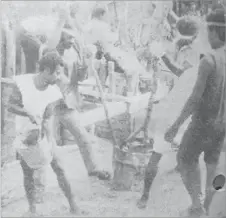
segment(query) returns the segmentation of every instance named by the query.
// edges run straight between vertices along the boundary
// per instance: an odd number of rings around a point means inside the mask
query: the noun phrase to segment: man
[[[69,42],[72,36],[67,34],[68,39],[64,40],[62,37],[56,49],[59,55],[63,58],[65,65],[65,73],[69,81],[65,80],[58,80],[57,85],[60,89],[63,95],[64,102],[64,106],[61,105],[61,109],[59,110],[56,118],[55,133],[54,132],[55,138],[59,143],[61,136],[62,131],[64,127],[73,135],[78,145],[87,169],[89,176],[95,176],[102,180],[106,180],[110,179],[110,173],[102,169],[102,166],[98,165],[97,160],[93,151],[93,144],[98,143],[96,139],[91,135],[87,131],[84,126],[80,124],[79,118],[80,104],[80,99],[78,83],[79,81],[83,81],[86,77],[88,72],[88,66],[87,61],[91,58],[89,49],[86,49],[89,47],[81,48],[85,50],[84,53],[80,52],[80,49],[74,48],[74,44]],[[47,47],[44,51],[44,54],[50,50]]]
[[[161,158],[162,154],[157,152],[157,153],[150,157],[149,163],[146,169],[144,181],[144,187],[141,199],[138,201],[138,205],[136,205],[140,208],[145,208],[147,204],[149,197],[151,186],[158,172],[158,164]],[[197,24],[191,20],[186,18],[182,18],[178,21],[177,25],[177,29],[182,34],[184,29],[188,29],[188,25],[190,27],[190,31],[188,31],[188,34],[190,34],[190,37],[180,37],[180,40],[176,41],[176,47],[178,47],[179,48],[175,51],[179,51],[185,46],[190,45],[193,43],[192,38],[196,38],[195,37],[198,33]],[[155,50],[159,52],[159,55],[167,66],[172,72],[174,74],[178,77],[184,76],[183,80],[187,78],[187,80],[190,76],[183,72],[185,71],[192,66],[188,64],[183,66],[181,63],[181,65],[177,63],[167,56],[167,54],[164,54],[163,49],[160,44],[158,47],[157,45]],[[195,59],[191,60],[190,58],[191,65],[195,64]],[[181,27],[182,23],[184,26],[184,28]],[[179,166],[176,166],[176,171],[178,167]],[[173,143],[173,140],[170,142]]]
[[[226,67],[225,30],[225,12],[222,10],[217,10],[210,13],[206,18],[209,42],[213,50],[213,52],[204,56],[200,62],[197,80],[192,93],[178,118],[165,134],[165,139],[170,142],[174,139],[180,127],[190,115],[192,119],[182,139],[177,156],[177,161],[179,166],[179,170],[184,184],[192,200],[192,204],[188,211],[190,215],[201,215],[206,209],[207,214],[214,194],[212,187],[212,182],[215,176],[221,150],[225,137],[225,113],[226,89],[225,91],[226,83]],[[202,152],[204,152],[204,160],[206,164],[207,173],[206,182],[206,190],[204,203],[204,209],[201,202],[201,183],[199,165],[199,157]]]
[[[83,31],[84,31],[85,41],[89,44],[94,44],[98,42],[100,42],[106,52],[107,51],[109,46],[114,46],[114,45],[118,39],[118,35],[117,32],[112,32],[111,29],[110,25],[108,23],[108,14],[106,9],[102,7],[96,7],[92,12],[92,19],[85,27]]]
[[[107,61],[113,61],[115,64],[115,68],[116,72],[120,72],[120,73],[124,72],[124,71],[117,61],[113,60],[115,59],[111,57],[111,51],[117,41],[118,41],[119,37],[117,31],[113,32],[109,23],[108,22],[108,13],[106,9],[102,7],[96,7],[92,12],[92,18],[90,22],[86,25],[84,29],[84,33],[85,41],[89,44],[93,44],[95,45],[97,49],[96,58],[98,60],[104,59]],[[106,74],[107,72],[106,79],[108,75],[107,68],[107,64],[106,66]]]
[[[147,43],[149,47],[142,48],[138,51],[137,55],[139,59],[144,59],[147,63],[147,70],[148,72],[153,64],[153,57],[155,56],[161,60],[166,66],[175,76],[179,77],[189,68],[197,63],[197,58],[199,61],[199,58],[197,54],[194,55],[194,48],[193,44],[199,32],[197,22],[189,18],[183,17],[178,19],[176,24],[177,36],[173,43],[171,47],[166,50],[162,42],[156,43],[157,42]],[[197,52],[197,48],[195,51]]]
[[[32,214],[36,212],[36,204],[39,203],[37,197],[39,190],[45,188],[42,179],[47,164],[50,163],[57,177],[58,183],[68,200],[72,214],[73,213],[77,212],[77,208],[74,197],[63,167],[55,148],[54,140],[52,140],[51,125],[51,113],[47,118],[46,113],[51,104],[63,97],[55,84],[60,77],[62,77],[62,68],[63,64],[62,60],[57,53],[47,53],[40,61],[39,74],[28,74],[17,76],[15,76],[15,86],[9,101],[9,111],[17,115],[16,118],[16,129],[17,135],[15,143],[18,157],[23,171],[24,179],[24,186],[29,205],[29,210]]]
[[[73,29],[73,36],[79,37],[78,32],[76,35],[76,29],[73,22],[68,14],[67,9],[61,8],[57,8],[54,14],[46,16],[39,16],[29,17],[26,19],[22,20],[16,32],[17,56],[17,65],[21,65],[21,56],[20,49],[22,48],[24,53],[26,66],[26,73],[36,73],[36,68],[38,60],[41,58],[42,52],[44,48],[55,49],[62,41],[62,39],[65,43],[67,38],[70,44],[73,40],[64,36],[68,34],[71,35],[72,31],[68,30],[69,28]]]

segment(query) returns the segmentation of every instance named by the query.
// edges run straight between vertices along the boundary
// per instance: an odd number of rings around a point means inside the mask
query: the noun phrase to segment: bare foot
[[[96,176],[98,179],[103,180],[110,180],[111,176],[112,175],[108,172],[103,170],[101,171],[96,171],[89,173],[89,176]]]
[[[195,208],[192,206],[191,206],[186,210],[184,211],[179,215],[183,216],[200,217],[206,215],[205,209],[202,207],[201,206],[197,208]]]
[[[75,208],[71,209],[70,208],[70,213],[74,215],[80,216],[85,215],[89,215],[89,212],[82,210],[78,209],[80,208],[73,209]]]
[[[145,209],[147,205],[148,199],[148,198],[144,196],[143,195],[139,201],[138,199],[137,206],[139,209]]]

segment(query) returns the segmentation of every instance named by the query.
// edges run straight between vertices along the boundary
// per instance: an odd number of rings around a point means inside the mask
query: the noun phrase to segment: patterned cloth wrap
[[[34,189],[32,194],[33,194],[34,201],[37,203],[42,203],[45,190],[46,166],[51,162],[53,157],[52,152],[52,146],[47,142],[46,137],[42,137],[42,131],[39,125],[37,125],[30,123],[30,124],[24,127],[24,129],[23,134],[19,134],[19,135],[16,139],[15,144],[16,142],[18,155],[19,160],[26,162],[28,166],[28,167],[33,169],[33,175]]]
[[[24,127],[24,129],[19,134],[16,138],[15,142],[15,147],[17,151],[21,157],[27,164],[30,168],[34,169],[38,169],[43,167],[50,163],[52,160],[52,146],[49,142],[48,144],[46,137],[42,137],[42,130],[41,125],[37,125],[31,123]]]

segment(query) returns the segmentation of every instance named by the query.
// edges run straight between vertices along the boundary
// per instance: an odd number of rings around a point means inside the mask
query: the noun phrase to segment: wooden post
[[[5,23],[6,37],[6,77],[11,77],[15,75],[16,61],[16,49],[15,42],[14,31],[12,25],[8,20],[6,24]]]
[[[109,93],[114,94],[116,94],[116,86],[115,82],[116,83],[115,73],[114,69],[115,70],[114,62],[109,61],[108,64],[108,68],[109,84]]]
[[[106,68],[106,61],[102,61],[101,59],[99,71],[98,73],[103,90],[104,89],[107,75]]]
[[[4,86],[1,82],[2,88],[2,95],[3,101],[1,105],[2,109],[2,120],[3,120],[1,129],[2,131],[2,148],[4,152],[2,153],[2,157],[3,161],[8,161],[15,157],[15,153],[14,153],[12,148],[12,144],[15,134],[15,116],[7,111],[7,109],[4,104],[7,104],[9,95],[10,95],[11,91],[12,85],[8,84],[4,84]],[[12,24],[8,20],[7,16],[3,16],[3,23],[2,27],[5,34],[5,44],[5,51],[2,55],[6,56],[1,58],[6,61],[0,65],[4,64],[3,68],[5,72],[3,72],[3,76],[6,77],[12,77],[15,75],[16,63],[16,52],[14,32]]]

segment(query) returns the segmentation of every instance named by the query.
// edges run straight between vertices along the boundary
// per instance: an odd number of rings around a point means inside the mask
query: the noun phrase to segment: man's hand
[[[179,126],[175,124],[173,124],[166,132],[164,136],[165,141],[172,143],[174,140],[174,139],[178,132],[179,128]]]
[[[165,54],[165,50],[161,42],[154,42],[149,45],[149,49],[156,57],[160,58]]]
[[[185,71],[193,67],[192,63],[191,65],[186,59],[183,64],[183,71]]]
[[[28,117],[30,120],[32,124],[36,124],[37,125],[41,124],[41,118],[37,116],[29,115]]]

